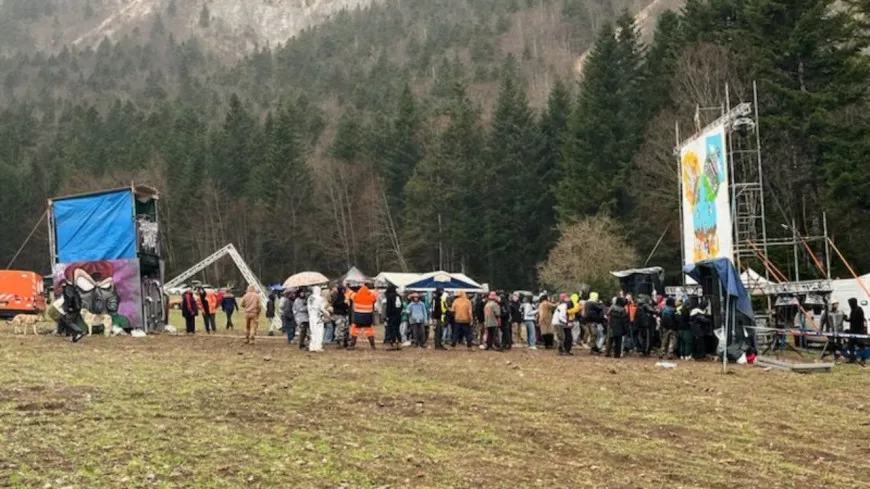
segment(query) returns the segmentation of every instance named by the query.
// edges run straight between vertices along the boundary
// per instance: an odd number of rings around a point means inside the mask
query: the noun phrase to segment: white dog
[[[19,314],[7,321],[8,324],[12,324],[14,329],[14,334],[22,334],[26,335],[28,326],[31,327],[34,335],[38,335],[37,324],[41,322],[40,316],[35,314]]]
[[[102,314],[96,315],[82,308],[81,314],[84,321],[88,328],[88,336],[92,336],[94,326],[102,324],[104,328],[104,336],[108,337],[113,334],[112,327],[112,319],[110,315],[106,314]]]

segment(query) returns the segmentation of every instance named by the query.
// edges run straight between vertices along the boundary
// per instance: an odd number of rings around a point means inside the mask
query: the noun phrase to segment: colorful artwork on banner
[[[53,272],[53,280],[55,287],[55,294],[59,297],[61,293],[60,281],[64,279],[75,287],[81,296],[83,308],[82,315],[83,326],[121,327],[122,329],[141,328],[143,323],[142,319],[140,271],[138,259],[126,259],[124,260],[106,260],[55,264]]]
[[[685,144],[680,151],[681,164],[684,264],[689,264],[712,258],[733,258],[732,219],[731,215],[729,179],[724,130],[724,126],[716,126]]]

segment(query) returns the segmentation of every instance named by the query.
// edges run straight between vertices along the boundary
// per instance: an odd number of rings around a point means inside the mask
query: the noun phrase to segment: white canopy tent
[[[452,273],[441,271],[425,273],[404,273],[382,272],[375,279],[376,286],[383,288],[391,284],[402,290],[412,290],[420,292],[430,292],[438,288],[446,290],[462,290],[468,292],[485,292],[489,289],[462,273]]]
[[[747,268],[740,276],[742,282],[750,295],[766,295],[763,287],[772,283],[771,281],[765,278],[750,268]]]
[[[380,288],[384,288],[388,285],[391,284],[400,289],[406,287],[405,286],[418,280],[423,276],[423,274],[413,273],[387,272],[381,272],[375,279],[376,286]]]

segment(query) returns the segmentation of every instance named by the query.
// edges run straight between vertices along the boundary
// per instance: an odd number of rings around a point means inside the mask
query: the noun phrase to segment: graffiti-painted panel
[[[684,145],[680,151],[681,163],[684,264],[691,264],[704,260],[723,257],[733,259],[733,246],[729,180],[724,127],[717,125]]]
[[[83,309],[82,320],[92,325],[115,325],[125,329],[142,328],[141,283],[140,270],[138,258],[125,260],[106,260],[55,264],[53,271],[53,278],[56,295],[61,293],[60,281],[65,280],[76,287],[82,298]]]

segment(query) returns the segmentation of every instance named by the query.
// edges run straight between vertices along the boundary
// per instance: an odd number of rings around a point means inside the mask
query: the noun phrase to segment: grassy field
[[[516,351],[505,354],[476,351],[328,351],[321,355],[302,352],[279,339],[264,339],[252,347],[233,337],[87,338],[75,346],[57,337],[12,336],[4,326],[0,342],[0,487],[64,488],[169,487],[185,488],[274,487],[288,488],[437,487],[464,488],[849,488],[870,486],[869,373],[850,366],[838,366],[834,373],[806,377],[741,366],[724,376],[719,365],[681,362],[674,371],[655,367],[654,361],[631,359],[615,361],[582,355],[565,359],[547,351]]]

